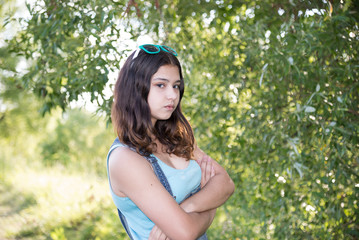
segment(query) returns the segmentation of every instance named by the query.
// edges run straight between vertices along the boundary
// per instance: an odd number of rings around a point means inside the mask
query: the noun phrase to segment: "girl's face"
[[[180,96],[180,76],[178,67],[173,65],[165,65],[160,67],[156,73],[152,76],[150,89],[147,101],[150,108],[151,114],[151,121],[154,126],[157,120],[165,120],[169,119],[176,108],[179,102]]]

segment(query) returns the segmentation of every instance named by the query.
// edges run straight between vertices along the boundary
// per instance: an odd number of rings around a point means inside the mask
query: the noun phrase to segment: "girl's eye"
[[[158,84],[156,85],[160,88],[163,88],[164,86],[164,84]]]
[[[181,87],[178,85],[174,85],[174,88],[179,89]]]

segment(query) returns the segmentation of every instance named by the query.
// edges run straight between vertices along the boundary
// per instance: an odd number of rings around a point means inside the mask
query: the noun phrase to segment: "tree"
[[[45,100],[44,113],[56,106],[66,107],[83,92],[90,92],[93,101],[99,101],[100,108],[108,113],[112,99],[104,97],[103,90],[108,79],[107,74],[117,68],[123,55],[127,53],[126,47],[117,48],[115,42],[124,35],[123,28],[134,39],[141,34],[150,34],[158,43],[165,43],[177,50],[184,65],[187,86],[184,104],[200,145],[226,166],[237,185],[236,193],[223,209],[223,218],[217,218],[211,233],[216,239],[223,238],[318,238],[322,239],[355,238],[359,236],[358,204],[359,194],[358,185],[359,181],[358,172],[359,157],[358,144],[359,89],[358,62],[358,3],[354,1],[248,1],[146,1],[56,1],[46,0],[43,5],[28,6],[32,16],[27,25],[9,45],[11,50],[32,60],[31,68],[20,80],[22,86],[31,89]]]

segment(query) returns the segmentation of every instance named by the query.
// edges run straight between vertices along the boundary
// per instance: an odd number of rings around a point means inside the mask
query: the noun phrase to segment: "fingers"
[[[201,187],[203,188],[207,183],[210,179],[210,178],[214,176],[214,169],[211,158],[208,156],[206,155],[202,157],[201,162],[201,166],[200,164],[202,174],[201,179]]]
[[[160,229],[155,225],[151,231],[149,236],[149,240],[170,240],[162,231],[161,229]]]
[[[207,182],[207,178],[206,174],[207,175],[206,171],[207,165],[207,160],[206,160],[203,158],[202,157],[200,168],[201,166],[201,187],[202,189]]]
[[[159,235],[159,228],[155,225],[151,231],[149,236],[149,240],[157,240]]]
[[[207,181],[211,178],[212,162],[210,158],[210,157],[207,156],[207,160],[206,158],[207,162],[206,169],[205,168],[206,173]]]
[[[211,176],[212,178],[215,174],[215,172],[213,164],[212,165],[211,172]]]

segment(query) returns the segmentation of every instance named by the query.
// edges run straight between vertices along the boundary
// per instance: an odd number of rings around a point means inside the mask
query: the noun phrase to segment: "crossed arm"
[[[200,164],[203,174],[201,183],[204,186],[202,190],[185,201],[179,206],[177,203],[164,188],[154,173],[149,163],[143,157],[132,151],[126,148],[116,148],[112,153],[109,160],[109,170],[112,189],[117,195],[129,197],[143,212],[148,217],[155,223],[149,239],[195,239],[203,234],[211,224],[215,215],[215,208],[219,206],[225,202],[233,192],[234,188],[234,184],[224,169],[217,163],[206,155],[198,148],[194,151],[195,158]]]
[[[227,199],[231,196],[234,191],[234,184],[232,180],[224,168],[214,160],[204,153],[201,149],[196,146],[194,153],[194,156],[196,160],[201,167],[202,172],[201,189],[199,192],[181,203],[181,207],[188,212],[200,212],[216,208],[224,204]]]
[[[227,199],[231,196],[234,191],[234,184],[232,180],[227,173],[224,168],[219,165],[216,161],[211,158],[200,149],[196,145],[194,153],[194,157],[201,168],[202,173],[201,184],[201,190],[189,198],[183,201],[180,205],[182,209],[188,213],[200,213],[198,214],[209,212],[215,213],[216,208],[224,204]],[[171,238],[167,237],[165,233],[156,225],[152,230],[150,235],[149,240],[155,240],[162,239],[166,240]],[[209,227],[214,218],[214,214],[210,222]]]

